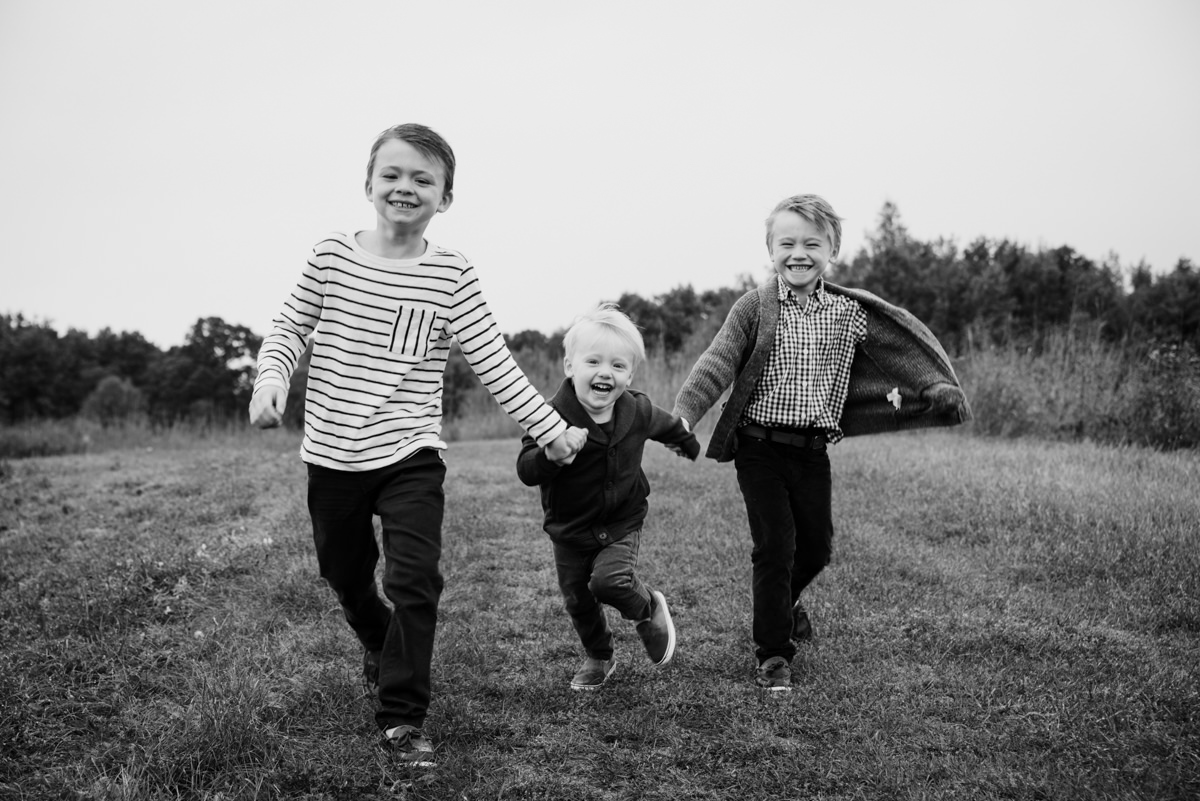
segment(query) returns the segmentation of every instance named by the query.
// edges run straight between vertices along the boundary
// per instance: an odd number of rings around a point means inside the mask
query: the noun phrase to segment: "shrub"
[[[127,379],[111,375],[105,377],[85,400],[82,409],[83,416],[96,421],[106,428],[115,424],[124,422],[141,413],[144,408],[144,399],[140,390]]]
[[[1127,422],[1127,441],[1170,449],[1200,447],[1200,355],[1190,343],[1151,346],[1144,360],[1139,360],[1138,379],[1123,415]]]

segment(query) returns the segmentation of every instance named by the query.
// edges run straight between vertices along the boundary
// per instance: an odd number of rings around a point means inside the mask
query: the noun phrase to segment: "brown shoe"
[[[415,727],[403,725],[384,730],[384,747],[396,754],[402,763],[415,767],[435,767],[434,748],[431,742],[423,736],[421,730]]]
[[[652,591],[651,617],[636,624],[636,630],[643,643],[648,656],[656,666],[664,666],[672,659],[675,648],[675,632],[669,609],[664,595],[658,591]]]
[[[587,691],[599,690],[610,675],[614,672],[616,665],[615,655],[607,660],[602,660],[588,657],[580,669],[571,680],[570,686],[572,690]]]
[[[791,672],[789,662],[782,657],[776,656],[768,659],[758,666],[755,679],[757,686],[769,692],[791,692]]]

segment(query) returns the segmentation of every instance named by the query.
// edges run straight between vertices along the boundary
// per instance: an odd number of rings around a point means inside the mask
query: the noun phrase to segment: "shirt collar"
[[[778,297],[781,303],[791,298],[795,302],[799,302],[796,294],[784,280],[782,276],[777,275],[778,289]],[[824,302],[825,291],[823,278],[819,278],[816,286],[810,295],[810,299],[816,303],[815,309],[822,306]]]

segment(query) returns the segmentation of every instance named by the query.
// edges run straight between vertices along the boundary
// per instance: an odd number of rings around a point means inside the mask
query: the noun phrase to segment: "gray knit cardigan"
[[[868,316],[866,340],[857,347],[852,364],[848,394],[839,426],[847,436],[962,424],[972,418],[969,404],[944,349],[926,326],[910,313],[864,290],[845,288],[824,281],[825,290],[854,299],[862,305]],[[677,397],[673,414],[685,418],[693,428],[729,386],[733,385],[705,454],[718,461],[731,461],[736,448],[736,427],[765,366],[774,342],[780,313],[777,279],[773,279],[742,296],[734,305],[716,337],[694,366]],[[894,404],[895,390],[899,395],[899,408]]]

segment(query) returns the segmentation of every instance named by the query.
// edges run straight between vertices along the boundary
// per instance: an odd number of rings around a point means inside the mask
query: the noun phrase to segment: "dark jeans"
[[[438,604],[444,582],[439,570],[444,499],[443,484],[446,468],[437,451],[424,448],[398,464],[363,472],[342,471],[308,465],[308,500],[320,573],[336,593],[346,619],[366,650],[380,651],[378,725],[383,728],[401,725],[422,726],[431,695],[431,668]],[[374,532],[373,515],[381,517],[384,560],[383,591],[392,606],[390,610],[380,597],[374,575],[379,553]]]
[[[558,579],[566,609],[588,655],[594,658],[606,660],[613,655],[613,637],[600,603],[611,605],[627,620],[640,621],[649,617],[651,612],[651,592],[635,574],[640,543],[640,531],[635,531],[618,541],[604,547],[582,548],[553,543]]]
[[[739,484],[746,506],[753,544],[752,555],[753,637],[759,664],[774,655],[790,660],[796,653],[790,637],[792,625],[791,608],[802,592],[831,560],[833,529],[831,517],[831,471],[827,452],[761,440],[739,433],[735,462]]]

